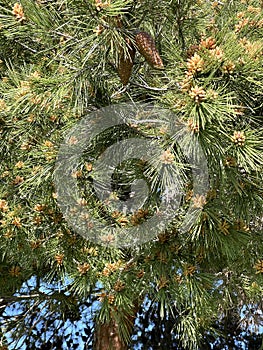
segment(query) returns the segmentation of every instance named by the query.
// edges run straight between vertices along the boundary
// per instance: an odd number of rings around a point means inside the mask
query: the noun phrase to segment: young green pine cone
[[[160,69],[164,68],[162,60],[156,48],[154,40],[150,34],[146,32],[141,31],[137,31],[135,34],[135,40],[138,50],[140,53],[152,67]]]
[[[127,51],[126,53],[122,47],[121,50],[119,57],[118,68],[118,74],[123,85],[127,85],[129,81],[129,79],[131,75],[133,65],[135,56],[135,49],[132,44],[130,39],[126,38],[127,47]]]

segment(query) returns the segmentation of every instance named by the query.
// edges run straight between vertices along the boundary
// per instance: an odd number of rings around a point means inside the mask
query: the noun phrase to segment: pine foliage
[[[50,283],[70,281],[66,291],[82,302],[90,295],[96,296],[101,306],[96,316],[96,322],[106,323],[115,318],[125,341],[129,342],[131,317],[136,305],[140,305],[146,296],[160,305],[160,317],[165,318],[167,313],[177,311],[173,331],[178,334],[181,346],[187,349],[198,349],[204,330],[218,336],[212,326],[217,320],[225,317],[231,308],[242,309],[244,305],[262,306],[263,278],[262,210],[263,204],[262,170],[263,148],[262,120],[263,116],[263,5],[261,1],[191,1],[69,0],[22,0],[18,3],[0,0],[0,9],[0,209],[1,295],[12,296],[29,277],[36,276]],[[210,187],[206,198],[193,197],[191,176],[185,167],[181,167],[185,181],[184,200],[171,225],[154,240],[136,248],[120,249],[97,245],[79,236],[68,226],[57,205],[53,174],[60,145],[66,134],[82,117],[99,108],[124,102],[143,102],[172,111],[188,131],[188,141],[197,140],[201,146],[208,163]],[[136,134],[142,137],[157,138],[166,148],[166,153],[147,166],[132,160],[119,169],[120,176],[130,174],[124,182],[128,183],[141,173],[152,176],[153,199],[158,197],[158,190],[162,185],[154,176],[167,160],[177,166],[186,162],[175,146],[174,135],[168,135],[164,128],[154,124],[143,124],[109,131],[96,140],[93,148],[74,175],[81,185],[87,183],[92,176],[92,163],[94,158],[117,139]],[[158,200],[150,203],[148,208],[129,216],[104,210],[88,186],[84,194],[85,205],[92,207],[96,216],[118,227],[138,225],[145,221],[158,204]],[[184,234],[179,229],[191,202],[201,209]],[[150,47],[143,51],[138,42],[138,30],[150,38]],[[120,76],[120,63],[124,61],[132,62],[128,74]],[[149,62],[152,51],[164,67],[159,68]],[[122,188],[116,195],[124,195]],[[164,182],[170,182],[167,173]]]

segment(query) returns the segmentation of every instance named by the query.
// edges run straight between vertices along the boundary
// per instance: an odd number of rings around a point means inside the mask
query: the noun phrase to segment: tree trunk
[[[112,317],[109,323],[97,323],[95,328],[95,332],[93,346],[93,350],[128,350],[129,344],[126,343],[121,335],[120,328],[116,319]],[[122,322],[125,322],[126,328],[129,334],[132,335],[134,324],[135,318],[136,320],[136,315],[139,309],[139,305],[140,304],[136,303],[131,313],[127,313],[123,312],[121,318]]]
[[[122,339],[119,332],[119,328],[117,322],[113,319],[109,322],[111,323],[103,324],[98,324],[95,331],[95,340],[93,349],[96,350],[128,350],[128,346]]]

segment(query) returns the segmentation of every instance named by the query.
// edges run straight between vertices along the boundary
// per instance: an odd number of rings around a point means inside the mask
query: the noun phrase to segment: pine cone
[[[135,56],[135,49],[132,44],[130,40],[131,39],[126,38],[127,48],[128,54],[125,55],[125,53],[123,48],[121,48],[121,51],[119,59],[118,70],[118,74],[122,83],[125,85],[127,85],[129,81],[129,79],[131,75],[133,65]]]
[[[140,31],[138,31],[135,35],[135,40],[138,50],[140,53],[152,67],[160,69],[164,68],[163,67],[163,63],[161,58],[156,48],[154,40],[150,34],[146,32]]]

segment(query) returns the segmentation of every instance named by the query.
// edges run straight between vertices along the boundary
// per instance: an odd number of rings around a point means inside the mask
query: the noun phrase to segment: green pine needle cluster
[[[71,280],[68,291],[80,301],[93,294],[101,303],[96,322],[107,323],[113,318],[119,323],[122,336],[128,343],[130,332],[130,316],[146,296],[160,304],[160,317],[176,310],[174,331],[179,335],[182,346],[188,349],[197,349],[204,330],[213,333],[213,323],[228,312],[229,308],[241,309],[244,304],[260,305],[263,289],[263,264],[262,223],[263,191],[262,183],[263,135],[262,123],[263,113],[263,6],[261,1],[158,1],[96,0],[44,1],[22,0],[18,3],[1,0],[0,5],[0,248],[1,255],[0,270],[1,294],[10,296],[33,275],[50,282]],[[75,174],[80,187],[87,186],[83,191],[83,204],[92,209],[94,216],[119,227],[135,226],[145,221],[158,207],[158,190],[163,185],[156,174],[163,166],[162,157],[155,157],[153,163],[145,164],[135,161],[121,165],[118,171],[129,175],[123,181],[127,184],[137,177],[148,178],[154,196],[147,211],[131,216],[113,212],[96,198],[88,181],[93,178],[92,164],[94,159],[117,139],[133,135],[156,139],[169,153],[175,168],[179,167],[185,182],[184,199],[170,226],[152,241],[135,248],[113,248],[93,243],[76,234],[63,217],[57,204],[53,175],[59,148],[67,132],[83,117],[97,109],[123,102],[146,102],[173,112],[188,132],[185,142],[199,142],[205,155],[208,165],[210,187],[206,198],[193,196],[192,180],[185,160],[175,146],[175,135],[168,134],[164,126],[152,124],[128,125],[122,130],[113,129],[96,140],[90,153],[85,155]],[[137,52],[128,86],[123,86],[118,75],[117,66],[123,49],[127,54],[126,37],[135,43],[135,33],[138,28],[151,34],[164,63],[164,70],[155,70]],[[180,227],[192,202],[200,209],[197,216],[189,217],[189,230],[182,234]],[[167,173],[163,180],[167,184],[171,175]],[[102,288],[98,291],[97,285],[98,280]]]

